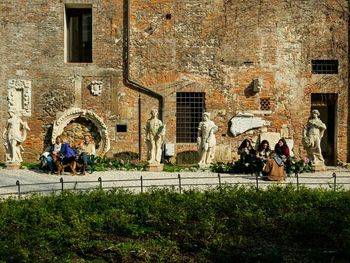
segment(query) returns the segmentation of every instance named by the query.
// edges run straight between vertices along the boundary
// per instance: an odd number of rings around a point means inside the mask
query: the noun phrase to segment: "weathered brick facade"
[[[350,151],[348,143],[350,132],[348,125],[348,1],[342,0],[262,0],[245,1],[240,0],[71,0],[33,1],[13,0],[0,2],[0,68],[1,114],[0,127],[3,132],[8,117],[7,84],[9,79],[19,79],[30,80],[32,101],[31,116],[21,118],[27,121],[31,129],[23,146],[25,162],[36,160],[48,141],[52,124],[64,110],[75,107],[94,111],[107,124],[111,147],[108,155],[126,151],[139,152],[139,143],[141,143],[141,157],[145,159],[144,127],[151,108],[159,107],[159,100],[148,92],[143,92],[142,87],[164,98],[163,121],[167,126],[166,143],[175,143],[175,151],[195,150],[197,145],[176,143],[176,92],[204,92],[206,111],[212,112],[212,118],[219,127],[216,137],[218,145],[231,145],[232,151],[236,151],[239,144],[245,137],[253,137],[261,133],[261,128],[233,137],[229,131],[228,121],[238,112],[251,112],[271,122],[266,131],[280,132],[283,126],[287,126],[290,137],[294,139],[294,151],[297,156],[304,156],[305,152],[302,144],[302,132],[312,106],[312,94],[337,94],[335,121],[334,133],[335,141],[334,150],[338,160],[345,162],[349,159]],[[92,48],[93,63],[67,63],[65,59],[65,6],[74,4],[92,4]],[[338,60],[338,74],[311,74],[311,61],[315,59],[329,59]],[[88,88],[92,80],[103,81],[102,96],[93,96]],[[252,92],[251,85],[256,78],[264,80],[261,92]],[[267,111],[260,110],[260,100],[269,98],[271,109]],[[127,132],[116,132],[116,124],[127,125]],[[126,77],[126,52],[129,59],[129,83]],[[129,46],[125,41],[129,30]],[[1,157],[5,151],[1,148]],[[126,11],[129,7],[129,18]]]

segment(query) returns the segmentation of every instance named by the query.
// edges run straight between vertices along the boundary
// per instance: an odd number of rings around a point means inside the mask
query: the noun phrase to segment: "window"
[[[202,114],[204,111],[205,106],[204,103],[204,93],[196,92],[180,92],[176,94],[176,143],[195,143],[197,139],[197,134],[199,122],[202,120]]]
[[[312,73],[315,74],[338,74],[338,60],[312,60]]]
[[[116,127],[116,131],[119,132],[127,132],[127,125],[125,124],[117,124]]]
[[[92,8],[70,8],[66,7],[66,38],[67,60],[69,62],[92,62]]]
[[[271,109],[271,107],[270,98],[261,98],[260,101],[260,110],[266,110],[266,111]]]

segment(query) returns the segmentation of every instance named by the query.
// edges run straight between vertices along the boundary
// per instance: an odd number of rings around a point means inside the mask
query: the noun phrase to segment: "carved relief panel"
[[[31,116],[31,81],[25,80],[16,79],[12,79],[8,81],[8,110],[11,111],[17,112],[23,116]]]
[[[94,80],[90,83],[89,87],[92,95],[97,96],[101,96],[103,84],[103,82],[98,80]]]

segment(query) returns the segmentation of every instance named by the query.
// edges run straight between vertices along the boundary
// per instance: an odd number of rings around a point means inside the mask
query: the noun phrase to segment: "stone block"
[[[214,158],[215,162],[220,162],[225,163],[232,162],[232,149],[230,144],[226,145],[222,144],[218,145],[216,145],[215,152],[215,156]]]

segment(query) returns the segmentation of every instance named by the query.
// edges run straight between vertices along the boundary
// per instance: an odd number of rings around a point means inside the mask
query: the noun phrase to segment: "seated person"
[[[81,153],[80,154],[80,158],[79,158],[82,162],[83,164],[81,172],[81,175],[85,175],[85,171],[88,164],[89,162],[90,164],[91,159],[95,154],[96,150],[95,149],[95,144],[91,142],[90,136],[85,134],[83,142],[78,146],[78,147]]]
[[[286,173],[285,172],[285,168],[284,161],[286,160],[281,159],[277,154],[273,154],[272,153],[271,158],[268,159],[266,164],[264,168],[264,172],[268,175],[263,177],[263,180],[274,181],[281,181],[285,180]]]
[[[267,140],[263,140],[259,145],[256,153],[257,161],[257,165],[259,173],[262,172],[263,176],[267,175],[263,170],[264,165],[266,164],[268,160],[271,153],[271,149],[270,148],[269,143]]]
[[[291,172],[291,162],[290,158],[291,158],[290,154],[290,150],[284,138],[281,138],[275,146],[274,150],[277,155],[282,159],[284,160],[285,168],[288,176],[290,176]]]
[[[238,153],[240,156],[240,162],[243,166],[244,173],[245,172],[254,172],[254,171],[256,167],[252,167],[255,166],[256,158],[256,153],[252,146],[252,144],[250,140],[249,139],[245,139],[241,144],[238,149]]]
[[[54,160],[53,156],[58,158],[63,162],[67,163],[72,162],[75,158],[75,153],[70,147],[69,143],[65,143],[63,142],[63,138],[61,136],[57,136],[54,144],[52,144],[49,150],[49,153],[46,158],[46,161],[49,168],[49,173],[53,174],[54,170],[54,166],[53,165]]]

